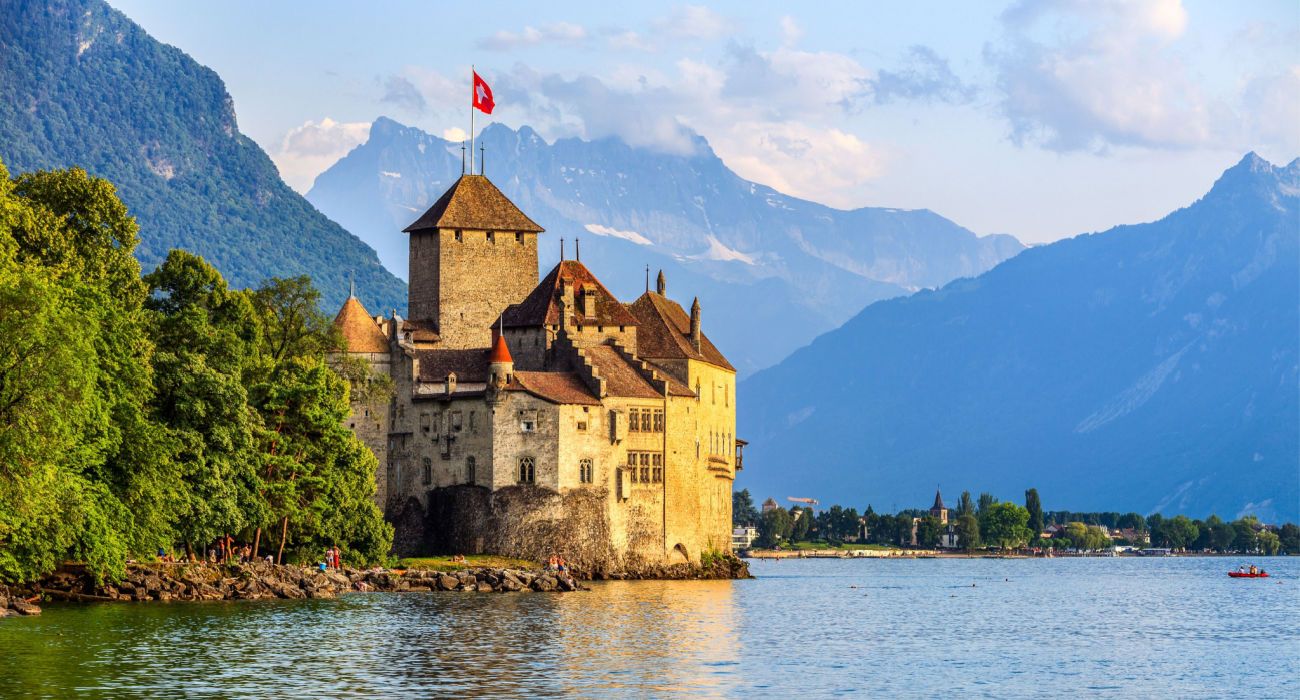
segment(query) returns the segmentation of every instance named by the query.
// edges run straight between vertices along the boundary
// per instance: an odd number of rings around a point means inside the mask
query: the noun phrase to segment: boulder
[[[533,590],[541,592],[549,592],[557,590],[559,584],[556,578],[545,574],[538,577],[532,582],[531,586]]]
[[[9,601],[9,608],[21,615],[28,616],[38,615],[42,612],[39,607],[20,598],[14,598]]]
[[[451,575],[443,574],[438,579],[438,586],[439,590],[448,591],[455,590],[460,584],[459,580]]]

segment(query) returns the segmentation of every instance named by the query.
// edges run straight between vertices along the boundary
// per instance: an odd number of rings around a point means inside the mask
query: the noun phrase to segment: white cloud
[[[277,149],[269,153],[286,183],[299,192],[306,192],[312,185],[316,176],[332,165],[358,145],[365,142],[368,137],[371,124],[367,122],[339,122],[327,117],[318,122],[310,120],[286,133]]]
[[[458,127],[451,127],[443,130],[441,134],[442,138],[453,143],[458,143],[469,139],[468,132]]]
[[[1195,79],[1177,42],[1187,28],[1187,13],[1178,0],[1144,2],[1063,0],[1059,2],[1024,2],[1003,13],[1006,42],[986,52],[996,71],[1002,111],[1010,124],[1015,143],[1036,142],[1052,150],[1101,150],[1114,144],[1156,147],[1192,147],[1206,144],[1233,121],[1225,105],[1206,93]]]
[[[477,43],[480,48],[497,51],[507,51],[547,43],[573,44],[584,42],[588,37],[588,32],[583,26],[567,22],[555,22],[538,27],[526,26],[519,33],[505,30],[499,31],[488,37],[481,38]]]

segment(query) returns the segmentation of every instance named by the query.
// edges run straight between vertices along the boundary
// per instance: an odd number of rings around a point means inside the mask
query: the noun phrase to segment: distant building
[[[731,545],[734,552],[747,549],[751,547],[754,540],[758,539],[758,531],[756,527],[750,526],[746,526],[733,529]]]
[[[761,507],[762,513],[766,513],[774,510],[779,507],[777,503],[774,499],[770,497],[764,501]]]
[[[937,489],[934,503],[929,512],[933,516],[939,519],[941,524],[945,525],[948,524],[948,511],[942,499],[940,491]]]
[[[959,537],[954,524],[950,523],[945,526],[940,536],[939,547],[947,549],[955,549],[959,547]]]

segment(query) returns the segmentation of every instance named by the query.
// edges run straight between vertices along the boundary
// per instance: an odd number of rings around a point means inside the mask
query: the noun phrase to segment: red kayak
[[[1253,573],[1229,571],[1228,576],[1235,578],[1266,578],[1270,575],[1266,572]]]

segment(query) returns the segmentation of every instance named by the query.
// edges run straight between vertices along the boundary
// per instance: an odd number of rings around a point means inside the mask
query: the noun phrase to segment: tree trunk
[[[187,540],[185,543],[185,548],[188,561],[194,561],[194,556],[191,543]]]
[[[263,529],[259,526],[256,530],[254,543],[252,552],[252,556],[255,561],[258,556],[259,549],[260,543],[260,537]]]
[[[276,563],[281,565],[283,552],[287,536],[287,525],[288,517],[287,515],[283,517],[282,526],[282,532],[279,545],[279,549],[277,554]]]

